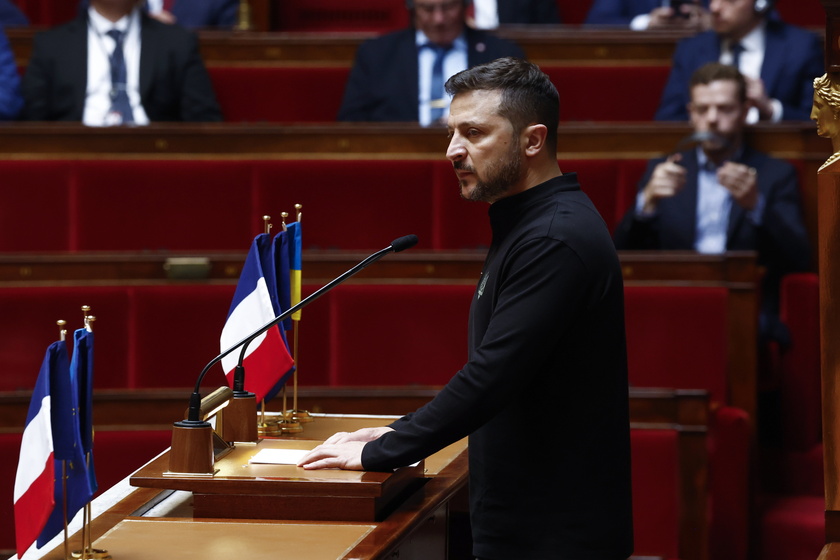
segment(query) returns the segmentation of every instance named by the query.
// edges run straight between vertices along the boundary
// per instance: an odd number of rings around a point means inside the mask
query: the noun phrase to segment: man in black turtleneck
[[[489,203],[493,239],[470,310],[468,362],[429,404],[386,427],[335,435],[301,460],[302,467],[386,470],[408,465],[469,434],[470,489],[473,554],[482,560],[625,559],[633,552],[627,376],[621,271],[608,229],[573,174],[562,174],[556,158],[559,103],[556,89],[536,65],[508,57],[456,74],[445,85],[453,98],[447,124],[451,139],[447,154],[458,176],[462,198]]]

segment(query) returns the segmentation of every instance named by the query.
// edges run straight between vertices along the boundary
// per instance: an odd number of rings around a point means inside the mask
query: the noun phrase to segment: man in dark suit
[[[635,207],[631,208],[615,232],[614,239],[618,249],[641,250],[695,250],[702,253],[719,253],[736,250],[758,251],[758,263],[767,268],[763,282],[760,331],[767,337],[784,340],[787,334],[778,321],[778,297],[780,280],[783,274],[809,269],[809,244],[802,217],[796,172],[790,164],[757,151],[744,143],[743,132],[748,107],[746,80],[734,67],[710,62],[696,71],[691,80],[690,118],[699,147],[651,161],[640,183]]]
[[[22,117],[26,120],[61,121],[79,121],[95,126],[132,123],[140,125],[156,121],[218,121],[222,119],[209,76],[199,55],[197,37],[178,26],[167,25],[153,19],[139,9],[137,0],[92,0],[88,12],[71,22],[37,35],[34,41],[32,54],[22,85],[24,108]],[[113,64],[119,43],[124,77],[118,87],[114,81]],[[127,104],[116,108],[116,101],[120,101],[124,90]],[[114,30],[122,34],[119,39],[110,35]]]
[[[686,107],[689,100],[688,82],[693,71],[706,63],[714,61],[735,65],[747,79],[748,87],[747,95],[752,107],[747,122],[790,120],[809,120],[813,94],[812,80],[823,73],[823,50],[817,35],[768,16],[772,8],[773,0],[710,0],[710,9],[714,29],[679,42],[674,55],[672,67],[655,118],[659,120],[684,120],[687,116]]]
[[[585,23],[595,25],[620,25],[636,30],[659,29],[677,29],[698,31],[705,31],[711,27],[711,19],[707,9],[708,1],[690,0],[594,0],[587,15]]]
[[[438,124],[446,115],[449,100],[443,93],[443,82],[450,76],[469,67],[506,56],[524,58],[524,52],[515,44],[471,28],[465,24],[467,0],[408,0],[407,5],[412,14],[414,26],[367,41],[360,45],[347,83],[338,117],[339,121],[385,121],[418,122],[423,125]],[[442,73],[442,81],[433,79],[436,62]]]

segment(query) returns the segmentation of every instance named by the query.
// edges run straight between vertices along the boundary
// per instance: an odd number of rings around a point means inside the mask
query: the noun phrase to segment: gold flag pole
[[[287,383],[284,383],[282,390],[282,396],[281,419],[279,425],[282,433],[298,433],[302,432],[302,428],[299,422],[298,422],[292,418],[287,407]],[[287,231],[286,219],[288,218],[289,214],[288,212],[281,212],[281,225],[283,232]],[[296,362],[294,367],[297,367]]]
[[[106,560],[112,558],[107,550],[93,548],[92,543],[92,509],[90,501],[83,507],[82,544],[82,549],[79,551],[74,551],[71,555],[72,559],[91,560]],[[83,315],[83,324],[87,332],[93,333],[92,327],[96,317],[89,314],[91,307],[84,304],[81,308]],[[85,458],[87,468],[89,469],[91,458],[89,452]]]
[[[66,461],[61,460],[62,468],[61,476],[62,482],[62,494],[65,498],[63,502],[64,542],[64,559],[70,559],[69,543],[69,538],[67,506],[67,499],[66,501],[67,490]],[[55,323],[59,326],[60,340],[62,342],[66,342],[66,320],[59,320]]]
[[[277,436],[281,434],[281,429],[278,421],[273,419],[266,419],[266,407],[265,398],[263,398],[261,402],[260,419],[257,425],[257,431],[259,436]],[[271,216],[265,214],[262,218],[264,223],[264,233],[270,234],[272,227],[271,221]]]
[[[299,335],[301,314],[298,312],[297,314],[292,316],[292,320],[294,328],[293,335],[293,357],[295,364],[295,370],[293,374],[293,407],[291,413],[292,420],[301,423],[313,422],[313,419],[309,412],[298,408],[298,384],[299,362],[300,357],[299,352]],[[297,221],[300,224],[302,220],[302,204],[295,204]],[[302,271],[301,273],[301,285],[302,283]]]

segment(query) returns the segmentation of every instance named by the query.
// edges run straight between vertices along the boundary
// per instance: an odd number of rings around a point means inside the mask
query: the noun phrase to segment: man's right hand
[[[684,186],[686,182],[686,169],[677,163],[682,157],[678,154],[673,154],[665,161],[657,165],[649,181],[643,190],[643,204],[642,211],[645,213],[652,213],[656,210],[659,200],[671,197],[678,193]]]

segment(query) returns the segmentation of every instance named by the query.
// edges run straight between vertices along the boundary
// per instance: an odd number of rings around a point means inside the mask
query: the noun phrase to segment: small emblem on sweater
[[[484,274],[480,282],[477,293],[477,298],[479,298],[483,295],[485,288],[489,275],[490,274]]]

